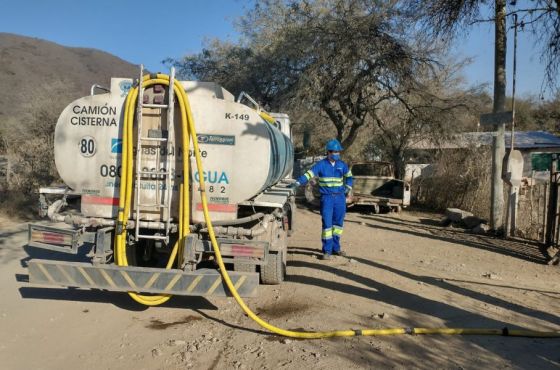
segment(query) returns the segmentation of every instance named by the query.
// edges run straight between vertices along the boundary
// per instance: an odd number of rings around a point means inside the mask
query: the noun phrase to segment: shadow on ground
[[[345,284],[337,281],[324,280],[313,276],[292,275],[288,277],[288,281],[318,286],[382,302],[409,310],[439,318],[447,322],[469,316],[470,320],[488,326],[499,328],[503,327],[508,323],[494,320],[466,310],[427,298],[383,284],[375,280],[354,273],[345,269],[323,263],[313,263],[300,260],[290,261],[290,266],[314,269],[324,271],[358,283],[364,287]],[[358,257],[348,256],[356,261],[363,264],[374,268],[383,269],[414,281],[421,282],[433,286],[483,302],[558,325],[560,325],[560,317],[551,313],[535,310],[488,295],[455,285],[443,279],[434,277],[417,275]],[[303,255],[318,255],[317,250],[299,247],[291,247],[289,253]]]
[[[439,240],[459,244],[463,246],[485,250],[520,259],[535,263],[543,264],[547,264],[547,258],[543,248],[536,242],[505,239],[490,236],[471,234],[467,233],[462,229],[457,229],[435,226],[433,220],[424,221],[418,222],[402,220],[388,217],[376,216],[360,215],[361,219],[375,221],[376,223],[363,222],[364,225],[375,229],[379,229],[412,235],[425,238]],[[346,220],[347,223],[356,223],[363,224],[360,221]]]

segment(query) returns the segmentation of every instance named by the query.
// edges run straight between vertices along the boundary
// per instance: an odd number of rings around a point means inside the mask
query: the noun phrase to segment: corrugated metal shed
[[[413,146],[413,149],[452,149],[463,148],[471,146],[488,146],[492,144],[492,140],[493,132],[469,132],[456,135],[454,139],[449,140],[439,145],[423,141]],[[533,149],[556,148],[560,148],[560,138],[546,131],[519,131],[514,133],[514,147],[518,149]],[[509,148],[511,141],[511,132],[506,132],[506,147]]]

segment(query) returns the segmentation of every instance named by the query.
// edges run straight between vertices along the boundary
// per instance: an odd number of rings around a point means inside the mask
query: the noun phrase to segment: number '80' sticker
[[[86,157],[90,157],[94,155],[96,151],[96,142],[94,138],[90,136],[85,136],[80,139],[79,144],[79,150],[82,156]]]

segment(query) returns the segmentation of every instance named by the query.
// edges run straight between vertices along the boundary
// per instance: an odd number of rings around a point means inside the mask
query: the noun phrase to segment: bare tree
[[[415,82],[415,70],[426,67],[437,68],[437,63],[432,57],[437,46],[414,36],[409,27],[410,16],[402,11],[398,1],[332,0],[300,1],[271,0],[257,3],[239,23],[245,38],[242,46],[222,48],[223,44],[215,43],[198,55],[190,56],[176,63],[185,74],[204,79],[210,78],[227,86],[235,82],[237,88],[242,87],[256,93],[257,97],[270,106],[287,108],[292,112],[312,112],[323,121],[332,124],[335,135],[345,147],[351,147],[362,128],[373,120],[372,112],[385,101],[395,99],[395,86],[406,86],[407,90],[422,89],[421,85]],[[242,56],[222,61],[233,54]],[[254,88],[258,83],[263,87]]]
[[[461,117],[469,114],[478,106],[476,102],[481,93],[481,87],[465,90],[461,89],[461,79],[458,74],[463,64],[449,61],[446,67],[435,70],[416,71],[417,83],[421,84],[422,88],[409,89],[404,86],[396,86],[391,88],[393,99],[385,101],[376,109],[371,112],[376,128],[379,132],[374,138],[368,147],[373,150],[373,146],[382,159],[392,161],[396,178],[403,178],[407,156],[411,146],[420,142],[440,143],[448,138],[454,133],[461,130],[458,123]]]
[[[546,82],[550,88],[556,89],[559,81],[560,63],[560,0],[538,0],[524,1],[510,0],[508,4],[507,16],[518,14],[518,23],[522,30],[530,30],[541,49],[541,58],[545,65]],[[495,6],[495,0],[460,0],[456,1],[444,0],[412,0],[408,2],[407,10],[417,15],[417,17],[431,36],[438,39],[451,40],[458,34],[467,32],[474,23],[488,21],[494,22],[494,17],[482,13],[484,8]]]

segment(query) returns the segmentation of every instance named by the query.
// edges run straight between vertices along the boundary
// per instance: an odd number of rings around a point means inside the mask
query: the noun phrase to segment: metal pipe
[[[50,219],[56,222],[63,222],[75,226],[115,226],[116,222],[112,219],[98,218],[86,217],[75,215],[62,215],[57,213],[53,213]],[[166,224],[162,222],[146,221],[139,221],[139,228],[161,230],[165,230]],[[129,229],[135,228],[136,224],[135,220],[129,220],[126,225],[126,228]],[[176,232],[176,224],[172,224],[171,232]]]
[[[214,227],[214,223],[212,223],[213,228],[216,234],[232,236],[248,236],[253,237],[258,236],[264,234],[267,230],[270,223],[274,218],[271,214],[266,214],[263,221],[259,227],[248,229],[241,227],[233,227],[229,226],[225,227],[222,226]],[[202,233],[208,233],[208,228],[197,230]]]
[[[97,84],[93,84],[95,85],[92,85],[90,90],[90,94],[92,97],[95,93],[95,89],[104,90],[102,91],[110,92],[110,89],[107,88]]]
[[[262,227],[251,229],[247,229],[239,227],[233,227],[227,226],[229,227],[216,226],[218,227],[213,227],[215,233],[219,235],[238,236],[248,236],[253,237],[261,235],[266,232],[266,228]],[[208,228],[199,230],[199,232],[204,233],[208,233]]]
[[[216,221],[212,222],[212,225],[217,226],[226,226],[237,225],[250,222],[264,217],[265,213],[259,212],[249,216],[232,220],[226,220]],[[204,228],[206,225],[205,221],[201,223],[198,223],[196,226],[199,228]],[[192,231],[196,231],[196,228],[195,230]]]

